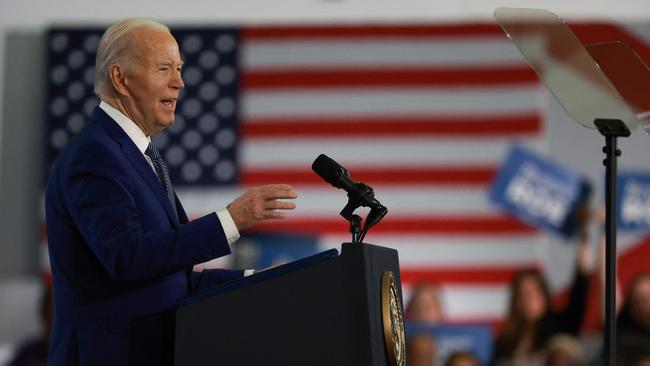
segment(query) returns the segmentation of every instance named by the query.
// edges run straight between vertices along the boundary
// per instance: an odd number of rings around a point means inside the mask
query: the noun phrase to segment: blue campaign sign
[[[617,204],[616,213],[617,225],[621,230],[638,231],[650,231],[650,172],[630,171],[619,173],[617,179]]]
[[[588,197],[591,191],[591,185],[578,173],[569,167],[536,154],[520,146],[513,146],[510,151],[506,160],[493,183],[490,192],[490,200],[523,221],[535,226],[547,229],[566,236],[571,236],[576,231],[578,223],[578,210]]]
[[[432,336],[436,344],[436,348],[437,364],[441,365],[444,364],[451,354],[457,351],[467,351],[475,355],[482,365],[486,365],[490,363],[492,355],[492,347],[493,343],[491,330],[489,326],[485,325],[445,325],[447,324],[434,325],[419,323],[406,323],[406,336],[408,342],[408,339],[421,333],[425,333]]]

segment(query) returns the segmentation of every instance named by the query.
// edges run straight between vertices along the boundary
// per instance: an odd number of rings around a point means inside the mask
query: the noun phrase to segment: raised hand
[[[261,221],[273,219],[283,219],[287,217],[287,213],[282,210],[291,210],[296,207],[295,203],[282,201],[284,199],[293,199],[297,198],[297,193],[293,190],[291,186],[283,184],[275,184],[257,187],[250,189],[236,199],[228,206],[228,210],[238,230],[241,231],[248,229]]]

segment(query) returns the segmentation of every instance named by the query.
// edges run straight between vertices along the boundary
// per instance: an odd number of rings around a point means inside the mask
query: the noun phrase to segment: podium
[[[404,365],[404,350],[402,306],[398,256],[396,250],[369,244],[343,243],[341,255],[334,249],[219,286],[186,299],[180,303],[176,311],[175,344],[175,366],[220,365],[312,365],[356,365]],[[394,280],[390,286],[391,273]]]

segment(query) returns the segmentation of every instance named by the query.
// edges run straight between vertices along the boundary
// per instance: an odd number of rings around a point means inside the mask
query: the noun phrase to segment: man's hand
[[[296,207],[295,203],[280,201],[282,199],[294,199],[298,196],[291,186],[283,184],[261,186],[250,189],[236,199],[228,206],[228,210],[238,230],[241,231],[245,230],[264,220],[275,219],[286,219],[287,213],[280,210],[291,210]]]

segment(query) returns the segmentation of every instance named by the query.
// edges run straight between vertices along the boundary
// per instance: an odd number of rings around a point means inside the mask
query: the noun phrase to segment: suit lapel
[[[126,143],[122,145],[122,150],[128,159],[138,172],[145,180],[149,186],[156,194],[158,198],[161,202],[170,220],[174,226],[178,226],[178,221],[168,198],[159,180],[154,171],[151,167],[135,144],[129,139],[130,144]]]
[[[178,219],[164,190],[156,174],[135,144],[115,121],[113,121],[101,108],[96,107],[90,118],[100,124],[108,134],[108,135],[119,143],[124,154],[131,164],[144,180],[160,201],[170,221],[174,227],[179,225]]]

